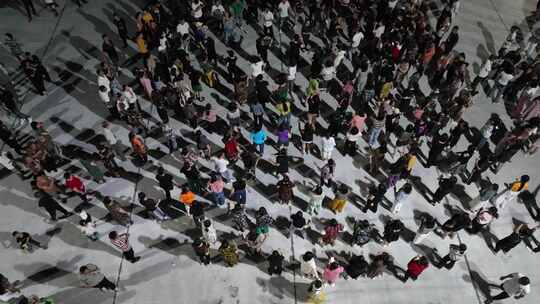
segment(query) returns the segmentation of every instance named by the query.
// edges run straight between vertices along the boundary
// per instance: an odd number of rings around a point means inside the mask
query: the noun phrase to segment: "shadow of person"
[[[21,272],[27,276],[25,280],[23,280],[21,284],[26,287],[36,284],[43,284],[52,285],[60,287],[64,287],[72,282],[77,280],[71,270],[75,268],[75,265],[83,259],[83,255],[77,255],[70,259],[71,260],[60,261],[55,265],[43,263],[18,264],[14,266],[14,269]],[[62,281],[58,281],[59,278],[62,278]],[[65,277],[69,275],[69,278]]]
[[[99,290],[92,288],[68,288],[48,296],[59,303],[58,301],[62,301],[62,303],[94,304],[103,304],[111,302],[111,293],[100,292]],[[134,291],[125,291],[118,294],[115,300],[118,303],[124,303],[135,296],[136,292]]]
[[[488,281],[483,275],[478,272],[474,270],[471,270],[469,275],[465,274],[464,276],[463,274],[463,279],[467,282],[471,282],[476,288],[479,292],[483,294],[485,298],[489,299],[491,298],[490,289],[490,285],[494,285]]]
[[[257,284],[262,287],[263,290],[266,291],[275,297],[282,300],[286,298],[296,298],[301,299],[307,297],[308,283],[301,283],[297,282],[293,284],[283,276],[272,276],[270,279],[266,280],[260,277],[256,278]]]

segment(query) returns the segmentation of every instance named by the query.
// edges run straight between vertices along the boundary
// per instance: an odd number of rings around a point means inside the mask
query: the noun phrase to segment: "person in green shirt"
[[[234,0],[230,7],[231,12],[235,23],[238,27],[242,27],[243,23],[242,18],[243,20],[243,12],[246,6],[246,4],[245,0]]]

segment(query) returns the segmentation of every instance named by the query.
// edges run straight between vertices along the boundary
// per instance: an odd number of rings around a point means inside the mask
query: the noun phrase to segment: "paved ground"
[[[53,225],[43,220],[46,216],[38,207],[28,183],[14,174],[5,174],[0,181],[0,237],[4,248],[0,252],[0,272],[12,279],[26,280],[25,294],[50,295],[62,304],[111,303],[149,304],[158,303],[291,303],[304,301],[308,281],[288,272],[281,277],[269,277],[264,270],[265,266],[246,259],[237,267],[229,270],[219,263],[204,267],[198,264],[189,244],[184,243],[195,233],[193,223],[184,217],[160,225],[136,215],[131,230],[133,246],[143,257],[139,263],[120,266],[119,255],[105,237],[96,242],[90,242],[77,230],[75,218]],[[4,3],[0,4],[1,32],[9,31],[22,41],[25,49],[43,56],[43,61],[55,77],[63,80],[62,86],[50,85],[48,97],[37,97],[19,86],[24,98],[23,111],[44,122],[56,141],[68,147],[94,152],[92,142],[106,113],[97,96],[95,70],[100,58],[95,46],[101,45],[101,33],[112,33],[111,14],[114,9],[126,16],[134,16],[141,1],[117,0],[99,0],[81,10],[68,0],[60,19],[56,19],[47,11],[40,11],[41,16],[29,25],[21,10]],[[459,239],[470,247],[466,261],[459,262],[450,272],[430,267],[417,282],[402,283],[389,274],[373,280],[339,281],[337,286],[326,290],[329,303],[476,303],[484,300],[487,281],[495,282],[500,275],[518,271],[528,274],[532,282],[532,293],[519,303],[537,303],[540,299],[540,259],[521,245],[506,256],[492,254],[482,237],[460,234]],[[472,0],[463,2],[456,22],[460,27],[460,41],[457,48],[465,52],[473,70],[477,72],[480,59],[497,50],[511,25],[523,25],[523,19],[535,6],[532,0]],[[162,196],[153,179],[153,165],[160,164],[182,181],[178,160],[162,152],[167,150],[159,140],[149,138],[152,164],[140,170],[129,162],[121,164],[131,172],[130,179],[109,179],[106,184],[98,185],[91,183],[90,187],[128,204],[133,196],[135,185],[153,196]],[[121,290],[117,295],[79,288],[76,273],[79,265],[90,262],[98,264],[111,279],[119,275]],[[374,253],[387,250],[395,256],[398,264],[404,266],[411,257],[428,247],[436,247],[442,253],[446,252],[449,241],[432,235],[421,248],[413,247],[403,239],[387,248],[374,244],[354,249],[354,253]],[[367,162],[363,155],[354,159],[338,155],[337,179],[350,185],[356,194],[364,197],[366,186],[374,181],[362,168]],[[257,172],[260,182],[249,189],[249,204],[254,208],[264,204],[273,215],[289,215],[290,210],[275,204],[270,186],[276,182],[274,177],[263,172]],[[270,239],[263,247],[265,252],[278,248],[297,257],[308,249],[315,249],[322,261],[327,260],[327,250],[295,236],[293,243],[282,233],[272,228]],[[491,179],[501,184],[523,173],[531,174],[533,191],[540,180],[538,158],[526,158],[520,155]],[[442,221],[448,217],[442,207],[432,207],[415,191],[409,206],[404,207],[400,216],[411,231],[416,231],[417,225],[413,218],[414,212],[429,211]],[[492,233],[499,238],[510,234],[512,221],[532,222],[524,206],[516,203],[508,207],[501,218],[493,224]],[[10,232],[15,229],[29,231],[38,239],[48,243],[48,250],[25,255],[11,243]],[[510,127],[502,105],[493,105],[482,95],[465,117],[473,126],[480,127],[492,112],[500,113]],[[312,174],[321,161],[309,156],[293,170],[292,178],[297,181],[305,174]],[[431,191],[436,187],[436,171],[419,166],[414,172]],[[223,210],[213,209],[208,213],[216,219],[216,228],[222,233],[231,232],[230,223],[221,216]],[[479,193],[476,188],[467,186],[459,199],[455,196],[449,198],[449,203],[458,206]],[[255,54],[254,31],[249,27],[244,45],[246,53]],[[99,219],[107,214],[101,203],[95,200],[89,212]],[[205,89],[204,95],[214,103],[224,118],[224,108],[214,101],[216,95],[225,98],[213,90]],[[104,236],[112,229],[123,229],[108,222],[101,222],[97,228]],[[127,147],[127,130],[123,124],[116,124],[114,129]],[[366,218],[353,203],[346,207],[345,215]],[[384,209],[366,217],[382,227],[379,219],[390,214]],[[14,66],[13,59],[2,52],[0,60],[8,71]],[[176,121],[171,124],[185,135],[190,129]],[[66,204],[71,209],[80,202],[74,197]],[[121,81],[131,80],[131,72],[126,69]],[[341,242],[333,250],[352,250]],[[302,188],[297,194],[301,201],[308,199]],[[72,166],[83,168],[76,159],[62,169]],[[45,232],[60,227],[59,232],[50,237]],[[221,146],[220,136],[212,135],[211,140]],[[331,212],[323,210],[322,218],[332,218]],[[272,56],[270,61],[279,67],[278,58]],[[218,42],[218,52],[224,54],[225,48]],[[300,74],[299,84],[304,86],[306,79]],[[335,107],[335,102],[327,95],[325,99]],[[292,148],[292,155],[301,155],[296,148]],[[136,50],[129,48],[126,55],[131,56]],[[151,111],[149,104],[144,102],[144,108]],[[247,70],[246,60],[240,60]]]

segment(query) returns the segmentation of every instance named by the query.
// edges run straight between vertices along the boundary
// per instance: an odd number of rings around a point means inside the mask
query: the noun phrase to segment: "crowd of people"
[[[415,190],[432,206],[448,209],[452,216],[442,222],[427,212],[420,213],[412,247],[435,235],[452,238],[447,253],[422,254],[411,258],[405,269],[396,264],[390,252],[330,257],[322,268],[316,252],[303,252],[291,269],[309,281],[309,298],[324,300],[324,291],[345,278],[375,278],[389,272],[401,281],[416,280],[429,266],[450,269],[467,254],[467,245],[453,238],[459,232],[483,235],[512,202],[521,201],[535,222],[517,224],[509,235],[487,244],[494,253],[510,251],[522,242],[533,252],[540,252],[540,243],[534,236],[540,217],[529,175],[523,174],[500,185],[488,179],[520,153],[535,158],[539,145],[540,105],[537,37],[514,25],[497,53],[486,55],[477,74],[471,72],[469,59],[459,50],[460,32],[454,21],[460,12],[460,0],[448,0],[436,11],[423,0],[271,0],[202,0],[180,1],[152,1],[133,17],[134,28],[128,28],[126,20],[115,12],[112,19],[118,37],[102,34],[102,61],[97,71],[96,107],[103,107],[109,115],[101,125],[102,140],[78,162],[97,184],[125,176],[124,162],[131,162],[145,170],[152,170],[147,163],[160,163],[150,155],[146,139],[151,136],[165,141],[169,155],[179,162],[182,178],[177,178],[162,166],[154,166],[156,183],[163,191],[163,197],[152,197],[138,187],[134,204],[144,209],[147,218],[161,222],[173,219],[170,209],[192,218],[200,233],[191,243],[202,264],[221,263],[233,268],[245,255],[266,259],[270,275],[282,275],[289,257],[278,250],[262,251],[272,229],[285,230],[290,238],[300,237],[322,246],[334,246],[338,240],[355,247],[374,241],[386,247],[399,240],[406,228],[400,216]],[[51,223],[77,214],[82,234],[93,241],[100,240],[90,206],[101,205],[109,211],[111,221],[128,228],[126,233],[114,229],[106,236],[128,262],[140,261],[130,244],[129,228],[135,215],[133,209],[87,188],[88,181],[71,171],[58,178],[54,173],[64,164],[65,152],[48,132],[46,125],[21,112],[14,93],[2,86],[2,103],[22,130],[29,130],[33,140],[22,142],[10,125],[0,124],[0,137],[8,148],[4,156],[10,169],[29,179],[40,206],[50,215]],[[29,54],[13,35],[6,33],[4,43],[17,59],[37,94],[47,94],[46,82],[55,83],[37,56]],[[354,194],[352,188],[336,179],[336,160],[343,161],[365,158],[365,169],[378,183],[370,185],[365,194]],[[248,189],[256,186],[262,172],[275,176],[270,200],[289,207],[290,215],[285,224],[250,197]],[[503,102],[513,123],[509,128],[495,112],[478,130],[463,117],[483,92],[494,104]],[[511,297],[518,299],[530,293],[530,280],[525,274],[515,273],[502,277],[498,295],[486,295],[486,303]],[[118,291],[117,286],[103,275],[98,266],[89,264],[79,267],[82,286]],[[348,222],[338,220],[352,199],[363,213],[380,213],[380,205],[388,216],[381,232],[374,223],[360,217]],[[213,207],[221,208],[237,233],[235,239],[217,232],[207,210]],[[54,299],[19,295],[20,287],[3,276],[0,293],[16,296],[20,303],[53,303]],[[437,168],[438,188],[432,191],[422,186],[422,177],[412,175],[417,166]],[[475,185],[479,191],[478,197],[452,205],[447,200],[459,185]],[[23,251],[32,252],[34,247],[47,249],[27,232],[13,231],[13,237]],[[301,179],[293,179],[293,166],[309,157],[317,161]],[[129,128],[129,151],[111,128],[113,123]],[[129,67],[136,77],[131,84],[120,82],[120,72]],[[71,196],[79,196],[83,204],[69,211],[66,203]],[[137,55],[124,62],[121,55],[126,48],[136,48]],[[309,201],[299,205],[298,193],[308,187]],[[214,103],[206,99],[210,90],[225,97]],[[189,136],[174,128],[173,119],[190,130]],[[335,214],[335,218],[324,219],[319,216],[325,207]],[[227,47],[226,54],[216,51],[216,38]],[[256,54],[247,54],[243,45],[256,45]],[[246,34],[249,26],[258,34],[254,42]],[[33,0],[24,0],[31,21]],[[238,55],[250,63],[248,68],[239,63]],[[210,136],[220,135],[223,142],[212,142]],[[321,221],[324,228],[317,230],[314,221]],[[180,197],[172,197],[173,190],[180,189]],[[350,165],[351,176],[358,169]],[[157,117],[148,118],[155,109]]]

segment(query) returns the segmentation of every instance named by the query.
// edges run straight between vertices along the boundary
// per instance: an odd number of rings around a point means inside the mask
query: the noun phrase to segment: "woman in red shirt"
[[[407,270],[404,276],[403,281],[403,282],[407,281],[409,277],[413,279],[414,280],[416,280],[421,273],[427,268],[429,267],[429,263],[427,258],[424,256],[418,255],[410,260],[407,266]]]
[[[231,135],[226,141],[224,150],[225,150],[227,158],[230,162],[236,162],[238,159],[239,152],[238,143],[236,138],[235,135]]]
[[[79,196],[83,201],[83,202],[88,203],[86,188],[82,180],[77,176],[66,172],[64,175],[65,183],[65,187]]]

